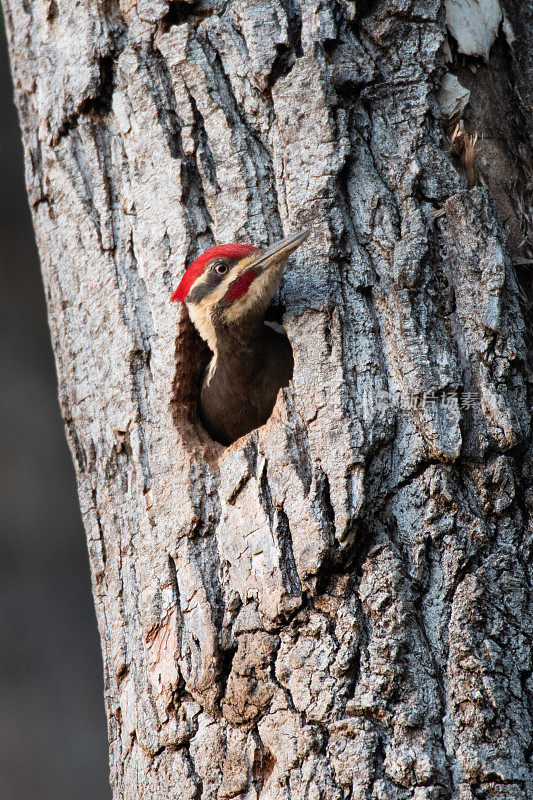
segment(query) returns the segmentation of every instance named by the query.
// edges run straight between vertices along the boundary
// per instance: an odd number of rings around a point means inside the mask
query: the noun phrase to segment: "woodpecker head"
[[[220,245],[209,249],[189,266],[170,300],[186,303],[191,318],[201,336],[215,353],[217,343],[222,331],[237,332],[239,328],[246,328],[257,322],[261,323],[277,289],[288,257],[309,236],[309,230],[292,235],[265,249],[243,244]]]

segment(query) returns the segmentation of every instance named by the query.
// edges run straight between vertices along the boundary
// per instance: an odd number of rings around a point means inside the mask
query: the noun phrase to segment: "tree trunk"
[[[531,567],[528,563],[531,470],[525,327],[511,254],[524,271],[533,254],[522,241],[532,223],[525,206],[531,150],[525,134],[532,59],[527,38],[527,13],[518,0],[506,3],[504,20],[496,0],[379,0],[293,0],[166,2],[159,0],[6,0],[7,27],[26,156],[27,181],[44,276],[63,413],[77,470],[104,661],[112,782],[116,800],[214,799],[309,800],[532,798]],[[282,319],[295,355],[294,377],[266,425],[224,450],[201,429],[196,410],[200,377],[207,355],[184,310],[168,301],[186,265],[214,242],[249,241],[261,246],[306,226],[313,234],[291,260],[274,312]]]

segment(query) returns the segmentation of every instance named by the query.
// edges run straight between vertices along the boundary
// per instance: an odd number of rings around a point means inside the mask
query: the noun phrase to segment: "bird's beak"
[[[284,260],[308,238],[310,231],[305,230],[289,236],[277,243],[260,252],[250,265],[256,271],[263,272],[270,264],[279,263],[279,261]]]

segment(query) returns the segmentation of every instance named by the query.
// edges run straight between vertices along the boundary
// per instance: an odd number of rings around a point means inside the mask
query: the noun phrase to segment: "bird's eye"
[[[222,262],[220,262],[216,264],[214,268],[215,272],[219,275],[223,275],[227,273],[228,269],[228,265]]]

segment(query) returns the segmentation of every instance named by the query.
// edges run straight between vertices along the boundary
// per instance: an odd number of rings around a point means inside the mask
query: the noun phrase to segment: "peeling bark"
[[[448,45],[444,3],[439,0],[217,2],[71,2],[6,0],[7,27],[26,156],[27,183],[42,264],[63,413],[78,476],[103,653],[113,792],[117,798],[401,800],[525,800],[532,797],[531,437],[524,320],[511,255],[529,259],[519,200],[525,196],[529,153],[523,86],[531,60],[509,40],[518,3],[507,3],[505,25],[483,66]],[[308,244],[293,257],[274,309],[287,331],[295,356],[294,376],[266,425],[224,450],[200,428],[196,406],[206,352],[184,311],[168,300],[187,263],[214,242],[249,241],[261,246],[304,226],[313,231]],[[513,142],[496,135],[477,159],[483,180],[470,187],[460,161],[453,163],[438,97],[446,70],[455,71],[471,95],[463,117],[472,132],[503,119],[513,119]],[[476,83],[475,65],[492,79]]]

